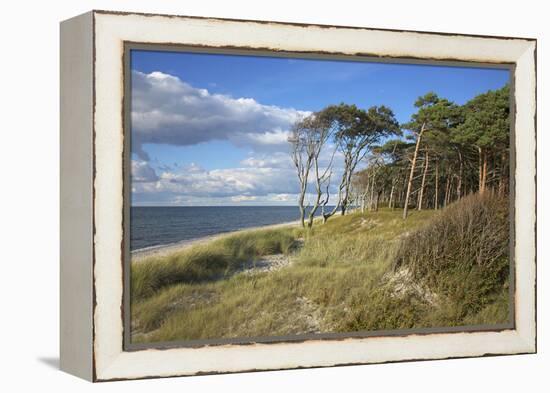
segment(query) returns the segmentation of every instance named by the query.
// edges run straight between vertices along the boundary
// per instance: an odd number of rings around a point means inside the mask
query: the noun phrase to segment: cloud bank
[[[262,104],[251,98],[236,98],[226,95],[211,93],[207,90],[194,87],[175,76],[160,72],[144,73],[133,70],[132,77],[132,177],[133,204],[201,205],[232,204],[294,204],[297,199],[298,181],[289,153],[289,148],[287,140],[291,126],[297,119],[307,116],[310,112]],[[150,158],[144,148],[145,143],[176,146],[188,146],[216,140],[225,140],[237,147],[246,147],[248,152],[236,167],[207,170],[195,163],[169,165]],[[322,164],[328,164],[331,154],[323,154]],[[340,172],[335,164],[335,178]]]
[[[210,170],[206,170],[195,164],[176,169],[163,171],[158,175],[152,176],[155,172],[148,162],[133,159],[132,166],[132,191],[135,201],[147,203],[148,199],[162,202],[167,204],[182,203],[213,204],[229,202],[233,203],[270,202],[283,202],[295,200],[288,196],[295,193],[298,187],[297,181],[292,168],[278,167],[261,167],[249,166],[244,163],[242,167]],[[148,176],[148,180],[141,180]]]
[[[207,90],[194,87],[175,76],[160,72],[144,73],[132,70],[132,151],[143,160],[150,159],[143,148],[143,144],[152,143],[182,146],[217,140],[228,140],[238,146],[250,146],[256,150],[269,149],[276,151],[286,147],[288,131],[293,123],[299,118],[309,114],[309,112],[269,105],[263,105],[251,98],[234,98],[228,95],[212,94]]]

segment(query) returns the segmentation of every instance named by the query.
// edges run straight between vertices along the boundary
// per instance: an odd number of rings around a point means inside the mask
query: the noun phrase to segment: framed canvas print
[[[61,369],[89,380],[100,381],[496,355],[534,353],[536,349],[536,128],[536,40],[347,27],[94,11],[61,23]]]

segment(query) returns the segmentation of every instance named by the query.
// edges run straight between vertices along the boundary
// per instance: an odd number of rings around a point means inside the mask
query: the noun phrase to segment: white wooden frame
[[[63,22],[61,26],[61,326],[61,369],[92,381],[308,367],[507,354],[532,353],[536,351],[536,256],[535,247],[536,213],[536,40],[530,39],[487,37],[264,22],[103,12],[94,11]],[[123,59],[125,42],[249,49],[345,55],[377,56],[389,59],[401,58],[514,64],[515,132],[522,137],[515,138],[516,167],[515,178],[515,328],[498,331],[463,332],[305,341],[301,343],[280,343],[241,345],[232,344],[191,348],[149,349],[123,351],[123,265],[122,261],[123,217],[123,159],[124,153],[123,122]]]

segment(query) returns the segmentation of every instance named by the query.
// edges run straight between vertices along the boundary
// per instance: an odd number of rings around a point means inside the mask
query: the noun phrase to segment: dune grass
[[[317,224],[310,232],[293,227],[243,232],[191,248],[172,256],[144,260],[132,265],[132,341],[142,342],[284,335],[323,332],[340,332],[505,322],[508,317],[507,277],[502,267],[507,264],[507,254],[481,262],[465,252],[456,256],[451,247],[462,249],[466,241],[478,241],[476,236],[468,236],[450,241],[448,247],[434,248],[446,236],[457,236],[477,225],[480,212],[485,208],[488,215],[481,226],[488,225],[494,214],[500,226],[506,219],[501,203],[478,198],[440,212],[429,211],[413,212],[407,220],[401,220],[401,211],[384,208],[374,213],[353,213],[343,217],[334,217],[325,225]],[[243,270],[262,255],[285,254],[291,258],[292,264],[279,270],[249,274]],[[474,250],[478,247],[473,244],[467,246]]]
[[[263,255],[279,253],[288,253],[293,246],[295,237],[291,231],[276,229],[270,230],[258,230],[241,233],[214,240],[210,243],[197,245],[165,257],[152,257],[132,266],[131,279],[131,298],[138,300],[150,296],[159,290],[174,284],[186,283],[190,284],[214,280],[226,277],[243,268],[248,263]]]

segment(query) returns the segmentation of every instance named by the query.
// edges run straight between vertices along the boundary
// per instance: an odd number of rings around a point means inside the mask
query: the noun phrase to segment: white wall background
[[[331,1],[191,0],[177,2],[168,0],[36,1],[19,0],[4,2],[0,16],[0,264],[0,390],[6,392],[28,389],[54,391],[116,391],[149,392],[153,390],[173,391],[306,392],[380,391],[437,392],[542,391],[550,385],[550,342],[548,338],[549,320],[548,260],[549,208],[544,199],[550,191],[548,173],[550,146],[547,117],[550,103],[548,78],[545,72],[550,66],[550,30],[545,2],[532,0],[512,1],[499,0],[409,1],[384,0],[368,1],[335,0]],[[538,289],[539,355],[532,355],[347,367],[109,383],[93,385],[58,371],[58,189],[59,185],[58,112],[59,21],[92,9],[102,9],[342,25],[510,36],[538,37],[538,232]]]

